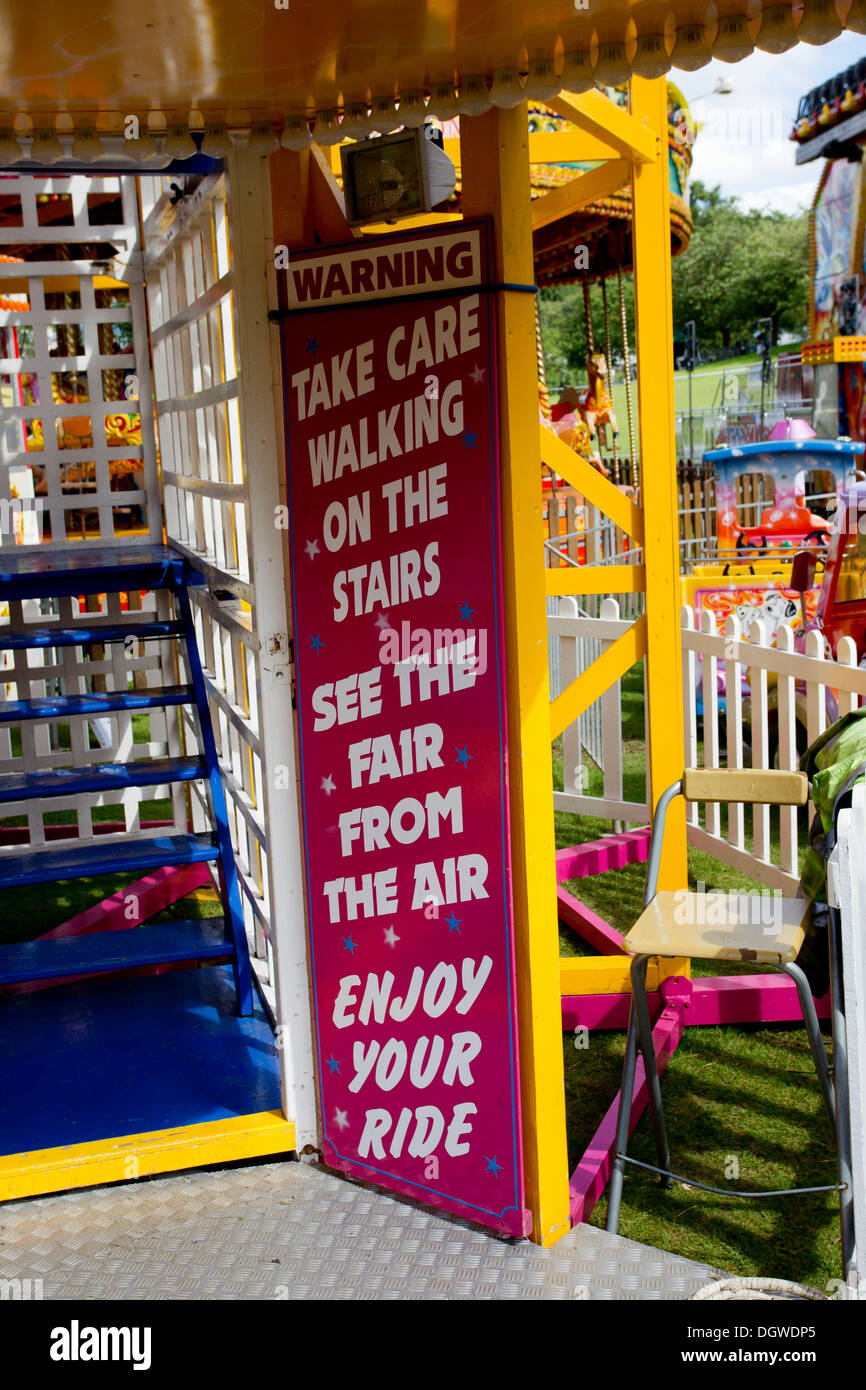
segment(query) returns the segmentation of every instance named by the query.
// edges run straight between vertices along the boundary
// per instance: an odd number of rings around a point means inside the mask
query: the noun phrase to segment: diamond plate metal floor
[[[433,1214],[304,1164],[283,1162],[199,1172],[0,1205],[0,1279],[42,1279],[44,1299],[256,1299],[469,1300],[532,1299],[603,1300],[684,1299],[717,1273],[708,1267],[581,1225],[550,1250],[500,1241],[477,1228]]]

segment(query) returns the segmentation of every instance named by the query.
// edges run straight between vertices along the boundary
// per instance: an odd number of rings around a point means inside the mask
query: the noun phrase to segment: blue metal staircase
[[[174,962],[231,959],[240,1015],[253,1012],[252,976],[224,792],[188,590],[204,581],[181,555],[167,547],[146,545],[4,556],[0,560],[0,601],[167,589],[173,596],[176,620],[149,620],[133,610],[128,622],[105,624],[82,622],[69,627],[47,625],[11,632],[0,627],[0,648],[15,649],[122,642],[131,636],[180,642],[191,684],[158,689],[98,692],[0,702],[0,722],[7,724],[185,705],[196,706],[202,751],[200,756],[148,759],[0,775],[0,803],[199,780],[208,781],[213,821],[212,832],[68,842],[51,848],[31,847],[0,855],[0,888],[207,861],[218,865],[224,916],[207,920],[144,925],[116,932],[0,946],[0,985]]]

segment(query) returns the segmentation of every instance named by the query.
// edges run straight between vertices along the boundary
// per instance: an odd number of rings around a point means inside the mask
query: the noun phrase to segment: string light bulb
[[[54,130],[49,127],[36,127],[34,130],[32,143],[29,155],[30,159],[43,165],[50,165],[66,158],[67,156]]]
[[[296,152],[309,148],[312,143],[312,137],[306,117],[295,115],[286,118],[280,140],[280,145],[285,148]]]

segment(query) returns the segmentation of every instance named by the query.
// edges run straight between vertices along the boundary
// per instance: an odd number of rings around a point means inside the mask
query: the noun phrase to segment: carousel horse
[[[585,359],[589,381],[588,387],[579,393],[578,408],[592,439],[597,438],[599,429],[606,429],[607,425],[611,426],[615,440],[618,436],[618,427],[612,399],[605,387],[608,370],[606,359],[603,353],[593,352]]]
[[[605,476],[609,476],[609,471],[599,454],[589,430],[583,418],[580,406],[580,398],[583,393],[574,387],[567,387],[562,390],[559,404],[553,407],[552,428],[571,448]]]

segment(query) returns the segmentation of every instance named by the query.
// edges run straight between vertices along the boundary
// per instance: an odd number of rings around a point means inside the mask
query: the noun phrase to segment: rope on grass
[[[704,1286],[691,1296],[690,1301],[725,1301],[729,1300],[744,1301],[829,1301],[827,1295],[809,1286],[791,1281],[762,1277],[732,1277],[727,1279],[715,1281]]]

